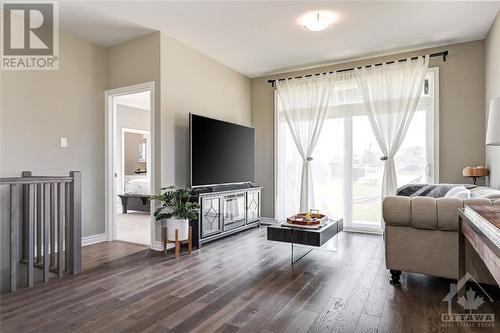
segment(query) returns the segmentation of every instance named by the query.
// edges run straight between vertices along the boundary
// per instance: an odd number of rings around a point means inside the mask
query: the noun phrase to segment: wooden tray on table
[[[301,213],[287,218],[287,223],[289,224],[301,226],[316,226],[327,220],[327,219],[326,215],[317,213],[314,213],[310,214],[311,219],[309,220],[306,219],[306,215],[305,213]]]

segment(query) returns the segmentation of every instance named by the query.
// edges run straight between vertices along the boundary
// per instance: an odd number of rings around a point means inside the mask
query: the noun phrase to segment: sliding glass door
[[[356,82],[350,74],[346,73],[341,81],[336,84],[335,89],[334,107],[326,120],[315,150],[312,164],[314,203],[315,208],[330,215],[343,217],[346,229],[363,230],[381,230],[381,187],[384,165],[380,158],[382,154],[373,133],[367,116],[364,111]],[[437,88],[438,70],[429,68],[416,112],[404,141],[395,159],[399,186],[410,183],[430,183],[438,181],[437,168]],[[301,171],[302,163],[280,106],[277,100],[276,111],[276,214],[279,221],[298,212],[299,206]]]

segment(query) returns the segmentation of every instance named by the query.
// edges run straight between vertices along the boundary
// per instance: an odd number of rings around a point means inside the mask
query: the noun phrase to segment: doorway
[[[154,144],[153,140],[154,120],[154,83],[150,82],[106,91],[106,231],[108,240],[116,240],[152,246],[154,238],[154,220],[152,214],[152,206],[149,201],[149,196],[154,193]]]

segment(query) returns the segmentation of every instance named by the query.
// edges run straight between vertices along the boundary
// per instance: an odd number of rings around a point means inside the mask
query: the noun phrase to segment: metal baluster
[[[50,207],[50,193],[51,185],[52,184],[48,183],[43,184],[44,196],[44,210],[43,233],[43,270],[44,268],[43,278],[45,283],[49,281],[50,277],[50,271],[49,273],[50,265],[49,249],[50,247],[50,220],[51,216]]]
[[[42,221],[44,212],[43,211],[43,198],[42,200],[43,192],[43,184],[35,184],[36,190],[36,264],[42,264],[42,244],[43,226]]]
[[[57,233],[58,237],[58,276],[61,277],[63,276],[64,266],[64,260],[63,262],[64,254],[63,248],[64,240],[63,238],[64,234],[64,229],[65,207],[64,203],[65,197],[65,188],[64,183],[60,183],[55,186],[59,188],[58,195],[58,204],[59,208],[58,225],[58,229]]]
[[[22,184],[22,201],[21,205],[22,209],[22,240],[21,244],[22,248],[21,257],[22,260],[27,260],[28,256],[28,243],[29,237],[28,233],[29,225],[29,207],[28,203],[29,199],[29,188],[30,188],[29,184]],[[23,171],[21,174],[22,177],[29,177],[32,175],[31,171]]]
[[[10,237],[10,288],[11,292],[16,291],[17,285],[17,271],[18,261],[19,239],[18,230],[19,232],[19,199],[18,197],[19,185],[11,184],[10,187],[10,226],[11,230]]]
[[[65,272],[69,272],[69,261],[70,233],[70,224],[69,226],[70,220],[70,183],[66,183],[64,184],[65,188],[65,222],[64,226],[65,234]]]
[[[27,269],[28,287],[34,286],[34,227],[35,209],[34,205],[35,197],[35,191],[34,184],[29,184],[29,197],[28,208],[29,212],[27,233],[28,231],[28,244],[27,253],[28,257],[27,264]]]
[[[56,196],[57,188],[55,183],[50,183],[51,192],[50,196],[51,200],[50,229],[50,267],[53,268],[56,266],[55,250],[56,236],[56,231],[57,209],[57,203]]]

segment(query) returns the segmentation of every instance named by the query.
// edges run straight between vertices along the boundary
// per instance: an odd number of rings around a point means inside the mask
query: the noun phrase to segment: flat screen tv
[[[219,185],[246,183],[253,183],[255,180],[255,129],[253,128],[192,114],[190,114],[189,124],[190,142],[190,171],[191,187],[205,187]]]

